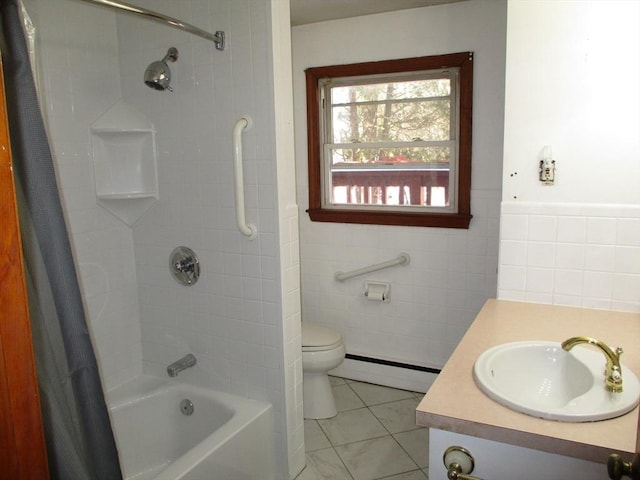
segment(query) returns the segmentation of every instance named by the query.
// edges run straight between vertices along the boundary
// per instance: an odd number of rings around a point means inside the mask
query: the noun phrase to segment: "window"
[[[309,215],[312,220],[328,222],[468,228],[470,220],[471,144],[471,123],[473,56],[471,52],[378,62],[310,68],[306,71],[309,185]]]

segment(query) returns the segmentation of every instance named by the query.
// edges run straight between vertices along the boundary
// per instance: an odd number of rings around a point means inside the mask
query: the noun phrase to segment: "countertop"
[[[620,346],[624,349],[620,362],[640,378],[640,318],[639,314],[497,300],[489,300],[478,315],[438,377],[416,409],[416,420],[418,425],[464,434],[504,443],[601,463],[605,463],[610,453],[618,453],[628,460],[636,450],[636,433],[639,426],[639,407],[621,417],[604,421],[585,423],[566,423],[540,419],[510,410],[490,399],[476,386],[472,371],[476,358],[488,348],[507,342],[527,340],[544,340],[561,342],[573,336],[589,336],[599,339],[613,348]]]

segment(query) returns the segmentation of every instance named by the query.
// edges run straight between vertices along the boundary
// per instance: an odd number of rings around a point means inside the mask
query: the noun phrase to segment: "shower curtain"
[[[51,154],[38,102],[25,39],[19,15],[19,0],[0,0],[0,46],[4,68],[10,134],[27,284],[27,289],[42,413],[51,478],[63,480],[110,480],[122,478],[116,448],[86,320],[59,196]]]

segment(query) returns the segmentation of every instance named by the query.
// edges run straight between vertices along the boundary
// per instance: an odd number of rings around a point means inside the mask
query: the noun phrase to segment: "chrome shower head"
[[[174,46],[168,49],[167,53],[163,59],[159,61],[152,62],[147,68],[144,75],[144,81],[147,86],[157,90],[166,90],[173,91],[170,86],[171,76],[171,72],[169,67],[167,61],[175,62],[178,57],[178,51]]]

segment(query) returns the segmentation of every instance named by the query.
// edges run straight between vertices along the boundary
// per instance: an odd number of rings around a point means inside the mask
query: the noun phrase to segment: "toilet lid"
[[[322,326],[307,322],[302,322],[302,347],[317,347],[334,345],[340,341],[341,337],[339,333],[331,329]]]

